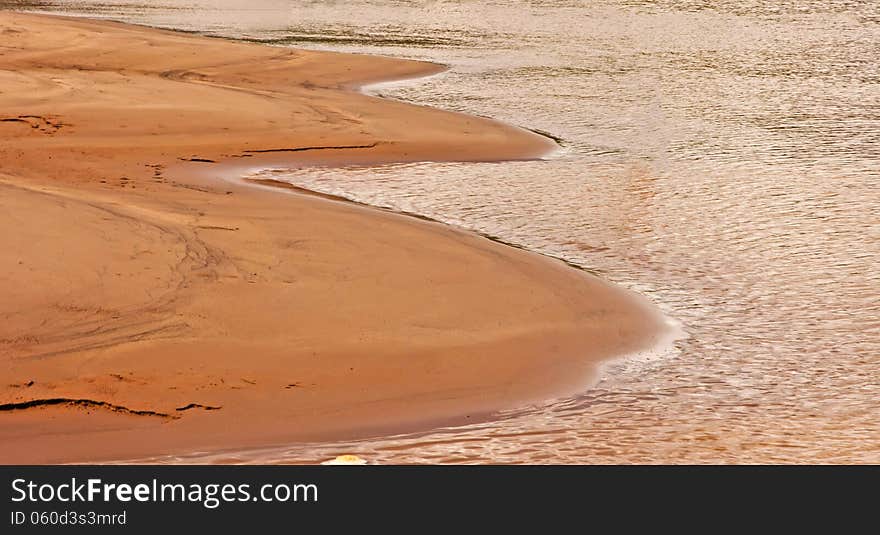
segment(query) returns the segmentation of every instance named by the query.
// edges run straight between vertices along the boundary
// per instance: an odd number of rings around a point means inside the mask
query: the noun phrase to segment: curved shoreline
[[[289,195],[218,181],[219,163],[329,165],[436,160],[479,161],[537,157],[549,147],[546,139],[494,121],[353,93],[347,86],[431,71],[436,65],[388,58],[270,48],[109,22],[0,12],[0,81],[11,90],[1,95],[0,150],[0,223],[15,229],[2,244],[9,262],[0,289],[10,298],[0,312],[7,321],[0,329],[0,404],[17,409],[0,412],[0,455],[8,463],[76,462],[152,456],[203,449],[360,437],[473,421],[498,411],[582,389],[603,359],[648,348],[664,329],[662,317],[642,298],[541,256],[502,245],[448,226],[306,195]],[[78,400],[73,406],[41,400]]]

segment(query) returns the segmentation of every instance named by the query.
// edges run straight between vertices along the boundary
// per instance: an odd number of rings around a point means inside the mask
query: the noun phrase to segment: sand
[[[100,21],[0,12],[0,397],[0,463],[92,462],[299,442],[357,438],[475,421],[505,410],[584,390],[603,360],[651,347],[663,332],[663,321],[645,300],[562,263],[444,225],[299,192],[227,181],[243,168],[279,164],[291,166],[433,160],[473,161],[536,158],[554,147],[548,139],[494,121],[365,96],[355,90],[365,83],[434,73],[442,66],[394,59],[268,47]]]

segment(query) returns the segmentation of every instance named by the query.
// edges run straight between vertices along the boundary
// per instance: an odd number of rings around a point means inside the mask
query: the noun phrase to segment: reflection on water
[[[563,149],[544,161],[491,164],[426,163],[350,169],[268,170],[262,175],[374,204],[422,214],[479,231],[594,269],[606,278],[643,293],[684,325],[687,335],[666,358],[615,362],[595,388],[577,398],[509,413],[497,421],[460,428],[358,442],[196,455],[177,460],[219,462],[315,462],[348,451],[377,462],[880,462],[880,138],[880,8],[875,2],[822,0],[523,2],[413,2],[168,1],[143,5],[119,0],[107,2],[48,2],[48,7],[287,45],[376,53],[450,63],[452,71],[427,80],[378,86],[373,91],[390,97],[491,116],[561,136]]]

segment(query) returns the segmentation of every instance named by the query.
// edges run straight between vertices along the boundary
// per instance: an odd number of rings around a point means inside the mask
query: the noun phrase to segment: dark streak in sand
[[[319,150],[335,150],[358,149],[365,149],[374,148],[380,144],[378,142],[366,145],[352,145],[330,146],[321,146],[301,147],[287,148],[265,149],[245,150],[244,153],[262,153],[285,152],[297,152]]]
[[[191,403],[184,406],[174,409],[177,411],[186,411],[191,409],[200,408],[209,411],[218,410],[223,407],[218,406],[214,406],[204,405],[196,403]]]
[[[37,407],[62,405],[84,407],[100,408],[122,413],[140,416],[152,416],[173,419],[177,417],[164,413],[148,410],[139,410],[131,409],[127,407],[106,402],[87,399],[61,398],[50,398],[46,399],[36,399],[23,402],[0,404],[0,412],[7,411],[23,410]]]

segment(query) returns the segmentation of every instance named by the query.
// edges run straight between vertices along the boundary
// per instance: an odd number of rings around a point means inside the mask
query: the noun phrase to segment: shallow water
[[[623,286],[645,294],[682,326],[688,335],[663,354],[609,364],[600,383],[579,397],[511,412],[490,423],[340,444],[297,445],[242,452],[204,453],[162,462],[313,462],[351,452],[375,462],[617,463],[638,462],[880,462],[880,87],[880,3],[854,0],[554,1],[317,2],[168,0],[143,4],[121,0],[97,2],[17,2],[29,9],[71,12],[291,46],[384,54],[447,63],[451,71],[428,79],[373,87],[379,95],[497,118],[561,137],[561,150],[543,161],[488,164],[425,163],[349,169],[267,170],[263,175],[328,193],[436,218],[582,265]]]

